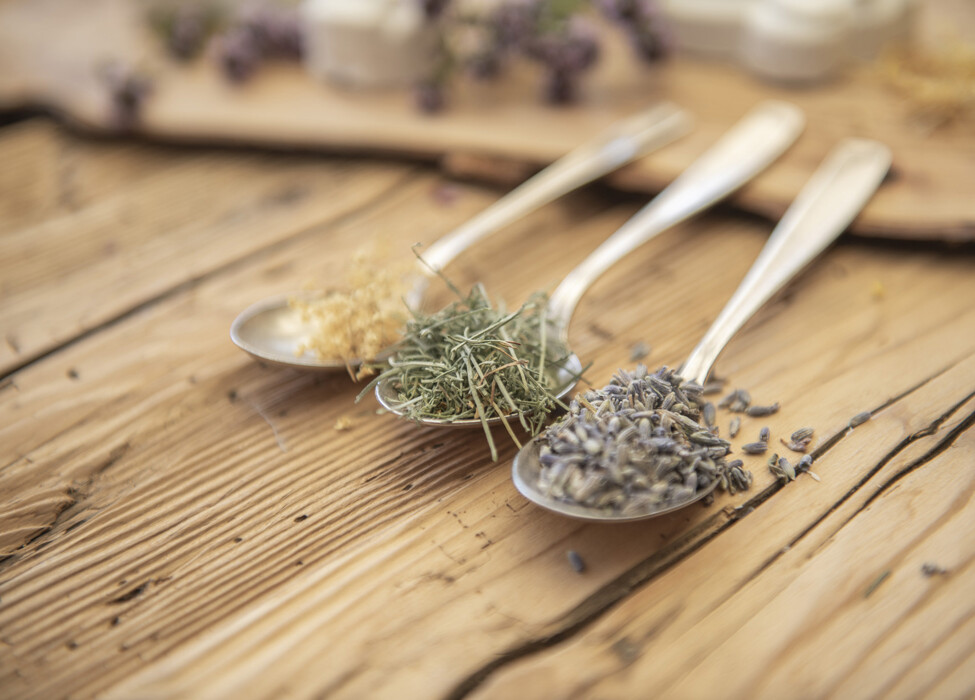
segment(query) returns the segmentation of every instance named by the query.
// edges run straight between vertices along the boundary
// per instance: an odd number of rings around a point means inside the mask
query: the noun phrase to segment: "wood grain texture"
[[[124,0],[97,0],[80,4],[58,0],[10,0],[0,5],[0,106],[44,105],[93,130],[112,130],[108,97],[97,68],[113,58],[131,62],[153,76],[156,84],[137,131],[148,136],[177,142],[242,143],[288,148],[316,148],[394,153],[445,161],[446,166],[503,180],[551,161],[613,121],[666,97],[693,114],[698,127],[686,138],[608,179],[623,189],[653,193],[669,182],[758,101],[772,97],[794,102],[807,113],[808,129],[793,149],[733,200],[739,207],[777,219],[828,150],[843,136],[864,136],[882,140],[894,149],[895,165],[891,186],[871,202],[852,228],[859,234],[901,238],[975,240],[975,210],[968,184],[975,179],[975,132],[969,119],[929,134],[912,123],[907,106],[883,87],[868,69],[856,70],[838,82],[814,88],[791,88],[763,83],[732,67],[679,57],[650,72],[636,66],[617,37],[605,42],[603,60],[588,82],[583,103],[570,109],[554,109],[538,104],[537,75],[525,70],[496,85],[458,86],[448,112],[433,119],[416,113],[408,94],[346,91],[316,84],[297,67],[271,66],[245,86],[228,86],[208,61],[184,67],[159,56],[158,42],[145,31],[140,4]],[[958,0],[922,2],[920,32],[932,46],[948,37],[974,30],[970,9]],[[503,166],[487,164],[498,161],[512,161]]]
[[[737,446],[769,424],[774,440],[805,424],[816,426],[818,484],[807,477],[782,488],[754,457],[754,489],[656,520],[613,527],[580,524],[537,510],[515,492],[508,473],[514,449],[501,434],[502,460],[493,465],[477,432],[421,430],[353,402],[357,389],[347,378],[260,367],[228,342],[227,329],[237,310],[258,298],[292,289],[309,279],[337,281],[352,250],[376,238],[395,256],[448,230],[499,196],[486,188],[447,183],[434,172],[389,164],[252,154],[175,152],[127,144],[82,144],[38,122],[0,133],[0,150],[51,153],[53,142],[91,151],[91,166],[154,152],[156,167],[125,182],[85,177],[83,204],[72,214],[49,196],[49,168],[30,169],[17,198],[48,203],[35,212],[2,203],[21,217],[1,241],[27,230],[52,267],[68,265],[59,244],[76,219],[87,264],[59,277],[37,260],[18,294],[41,299],[37,314],[3,328],[20,336],[56,317],[76,329],[92,308],[78,290],[119,289],[112,318],[81,334],[64,332],[56,349],[7,376],[0,388],[0,626],[0,695],[13,698],[321,697],[632,696],[657,685],[671,695],[820,696],[963,696],[972,692],[972,430],[975,412],[975,261],[970,250],[845,242],[831,250],[754,319],[720,359],[718,370],[761,401],[782,401],[779,415],[745,420]],[[577,311],[570,336],[594,383],[603,383],[639,340],[652,345],[651,365],[679,363],[738,283],[771,228],[764,222],[723,213],[686,223],[630,255],[594,286]],[[479,279],[511,302],[556,282],[640,205],[596,189],[544,209],[466,253],[449,271],[463,285]],[[234,193],[272,193],[297,180],[344,202],[257,208],[225,229],[204,202],[174,213],[172,203],[205,188],[214,211],[233,209]],[[186,234],[126,286],[116,284],[96,255],[100,242],[124,235],[130,261],[159,249],[157,217],[184,217],[203,243]],[[121,187],[139,215],[91,226],[92,211],[115,206]],[[0,279],[19,279],[23,258],[3,256]],[[589,568],[578,576],[565,561],[568,548],[581,552]],[[872,421],[848,432],[848,418],[863,410],[875,411]],[[919,567],[930,560],[949,574],[925,579]],[[331,427],[344,414],[354,419],[350,432]]]
[[[0,347],[0,373],[7,372],[181,284],[188,284],[221,267],[235,264],[271,244],[316,225],[327,225],[388,194],[409,171],[409,166],[378,166],[348,160],[323,170],[317,160],[250,155],[220,155],[179,151],[165,155],[161,148],[134,144],[119,148],[102,144],[62,145],[52,126],[26,123],[0,136],[0,149],[13,151],[3,176],[10,180],[28,174],[4,202],[6,232],[0,235],[0,264],[2,268],[0,326],[6,334]],[[273,175],[266,170],[287,162],[289,167],[276,169]]]

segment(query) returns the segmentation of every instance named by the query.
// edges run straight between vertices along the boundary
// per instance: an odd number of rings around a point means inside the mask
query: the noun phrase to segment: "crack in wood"
[[[755,572],[742,582],[740,589],[758,577],[771,566],[787,551],[796,545],[864,486],[887,464],[915,441],[932,434],[962,406],[975,396],[974,392],[954,405],[924,428],[908,436],[893,448],[852,488],[838,501],[788,543],[785,547],[774,554],[761,565]],[[890,399],[880,406],[872,410],[870,414],[875,414],[901,400],[950,369],[954,364],[924,380],[913,387]],[[851,433],[856,428],[850,428],[837,433],[811,453],[817,459],[837,445],[840,441]],[[786,485],[776,482],[771,488],[775,493]],[[735,594],[734,590],[715,607],[718,607]]]
[[[601,588],[552,625],[557,630],[529,640],[502,653],[466,677],[446,695],[446,700],[461,700],[475,690],[489,677],[501,668],[532,654],[543,651],[566,641],[596,622],[632,593],[672,568],[759,507],[787,485],[777,481],[736,508],[726,508],[677,540],[669,548],[659,551]],[[914,441],[932,433],[962,406],[975,396],[975,391],[953,406],[924,429],[916,432],[901,442],[860,482],[820,518],[789,544],[789,549],[851,496],[886,464]],[[959,364],[960,360],[950,364],[886,401],[870,412],[875,414],[904,399]],[[817,460],[855,430],[847,428],[836,433],[810,453]],[[782,555],[780,550],[744,581],[743,586],[758,576]],[[951,432],[956,437],[965,431],[957,428]],[[722,514],[727,518],[723,523],[714,524]],[[964,422],[975,423],[975,413]],[[700,534],[703,536],[697,541],[690,541]],[[674,551],[685,544],[685,549]]]
[[[718,536],[739,518],[735,508],[725,508],[650,557],[632,568],[604,586],[582,602],[562,618],[561,624],[552,625],[556,630],[527,641],[502,653],[457,684],[446,696],[446,700],[459,700],[467,696],[500,668],[520,659],[564,642],[594,623],[634,591],[668,570]]]
[[[6,569],[13,563],[22,559],[32,545],[53,532],[70,518],[84,511],[84,504],[92,491],[98,478],[119,461],[130,450],[130,443],[126,442],[114,448],[105,460],[93,467],[82,484],[69,487],[65,490],[65,500],[54,512],[51,522],[27,539],[13,552],[0,558],[0,572]],[[64,528],[60,535],[73,531],[90,518],[82,518]],[[46,541],[34,548],[35,552],[48,545],[51,541]]]
[[[321,230],[322,226],[339,227],[365,214],[372,214],[376,204],[381,202],[415,176],[422,168],[415,167],[409,169],[403,176],[374,196],[351,210],[330,219],[316,222],[298,231],[293,235],[227,261],[211,269],[183,281],[138,303],[71,337],[58,342],[47,350],[40,350],[24,357],[22,361],[0,374],[0,382],[39,362],[49,358],[103,331],[111,328],[145,311],[219,276],[238,269],[258,259],[283,249]],[[16,339],[8,334],[6,341],[16,354],[20,354]]]
[[[975,411],[973,411],[928,451],[892,476],[886,481],[872,494],[868,498],[837,530],[838,532],[879,497],[906,476],[932,461],[952,446],[960,436],[975,425]],[[939,418],[939,425],[949,418],[961,405],[975,398],[975,392],[973,392],[950,412]],[[924,435],[930,435],[937,431],[937,427],[930,431],[922,431]],[[918,439],[923,435],[918,434]]]

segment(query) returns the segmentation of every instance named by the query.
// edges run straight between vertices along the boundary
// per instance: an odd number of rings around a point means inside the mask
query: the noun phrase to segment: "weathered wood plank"
[[[350,402],[356,390],[342,377],[318,377],[259,367],[230,345],[225,331],[237,310],[257,297],[286,290],[308,277],[336,275],[353,247],[380,230],[405,251],[421,232],[445,230],[490,199],[468,187],[453,208],[430,207],[429,192],[438,179],[424,174],[361,214],[294,238],[166,297],[14,375],[0,397],[0,509],[21,508],[66,493],[74,503],[58,514],[51,507],[47,530],[0,565],[0,682],[13,696],[90,695],[111,689],[118,698],[237,693],[260,696],[443,694],[464,685],[500,657],[577,629],[649,581],[648,592],[681,573],[684,582],[710,576],[720,597],[827,512],[893,448],[972,392],[975,312],[962,303],[975,292],[969,257],[945,252],[841,245],[759,316],[721,359],[721,370],[762,400],[781,399],[784,411],[767,421],[776,437],[811,422],[825,441],[864,408],[875,408],[921,384],[827,453],[819,486],[806,479],[778,492],[756,459],[756,491],[653,521],[614,528],[585,526],[533,509],[513,491],[505,462],[492,467],[476,434],[417,430]],[[683,226],[631,256],[597,284],[580,307],[571,338],[599,383],[622,363],[637,339],[654,345],[653,363],[678,363],[737,283],[770,228],[763,223],[713,218]],[[462,283],[480,278],[511,301],[556,281],[635,208],[629,203],[607,210],[599,199],[584,195],[539,213],[470,252],[454,268]],[[569,547],[582,551],[592,567],[584,577],[573,574],[564,559]],[[662,597],[679,609],[692,586],[681,584]],[[354,416],[354,430],[337,434],[330,426],[345,412]],[[748,504],[758,507],[749,517],[721,507]],[[748,421],[738,442],[750,439],[762,422]],[[742,561],[743,542],[753,541],[761,550]],[[873,295],[878,280],[887,289],[881,299]]]
[[[0,235],[13,233],[31,225],[75,212],[128,187],[162,169],[172,168],[177,160],[184,165],[197,162],[213,155],[187,149],[161,148],[138,142],[120,140],[110,143],[100,139],[83,138],[68,133],[51,119],[37,117],[7,126],[0,130],[0,225]]]
[[[165,293],[314,226],[324,226],[387,194],[408,176],[410,167],[308,157],[171,151],[156,147],[89,143],[78,167],[65,152],[77,147],[60,145],[65,137],[49,128],[30,125],[25,134],[18,126],[10,140],[24,153],[11,164],[15,168],[20,160],[40,164],[36,172],[27,168],[24,187],[16,188],[7,206],[19,226],[0,235],[0,327],[5,335],[0,345],[0,375]],[[81,194],[70,194],[73,179],[89,184]],[[78,170],[78,175],[56,174]],[[99,165],[85,167],[89,160]]]
[[[187,65],[167,60],[144,25],[141,5],[124,0],[90,0],[82,6],[62,0],[10,0],[0,9],[0,105],[44,104],[92,128],[113,129],[109,96],[96,68],[106,56],[150,67],[156,84],[137,129],[153,137],[179,141],[261,144],[290,148],[356,149],[426,158],[471,154],[538,164],[550,162],[599,129],[657,99],[671,99],[692,113],[700,125],[690,136],[655,158],[645,159],[611,179],[623,187],[653,192],[672,179],[758,101],[772,97],[793,101],[809,115],[807,131],[794,148],[734,200],[749,211],[780,217],[807,177],[839,138],[855,135],[881,139],[894,149],[896,175],[889,188],[872,200],[854,226],[862,233],[889,237],[969,240],[975,239],[975,217],[967,184],[975,177],[975,137],[965,120],[933,133],[916,126],[904,101],[884,87],[868,67],[850,71],[843,79],[811,89],[761,82],[739,68],[680,56],[648,71],[631,57],[628,45],[615,34],[603,44],[601,62],[585,82],[585,99],[577,106],[561,109],[539,104],[537,71],[526,70],[494,84],[460,85],[451,95],[450,109],[434,119],[417,112],[407,91],[354,91],[315,82],[297,66],[269,66],[245,86],[229,86],[209,60]],[[961,0],[927,0],[917,10],[931,30],[923,32],[929,46],[944,43],[946,34],[972,33],[971,13]],[[46,38],[43,52],[37,49],[39,34]]]
[[[521,697],[567,696],[582,689],[597,697],[622,697],[634,688],[651,688],[668,697],[701,697],[719,687],[725,697],[878,697],[912,675],[914,665],[933,654],[942,670],[955,657],[972,653],[971,644],[936,654],[940,644],[975,614],[975,602],[960,592],[971,588],[975,479],[969,466],[975,445],[975,362],[969,358],[893,405],[834,445],[815,467],[824,482],[789,486],[738,524],[565,645],[519,662],[490,679],[474,697],[501,697],[516,687]],[[904,429],[904,442],[892,451],[878,439],[856,440],[861,433],[874,435],[895,425]],[[925,578],[920,568],[929,561],[948,569],[946,577]],[[909,695],[930,691],[936,679],[929,677]],[[845,493],[855,472],[865,480]],[[975,683],[970,667],[965,680],[969,694]],[[949,414],[939,414],[939,406],[956,401]],[[876,471],[860,472],[872,463]]]

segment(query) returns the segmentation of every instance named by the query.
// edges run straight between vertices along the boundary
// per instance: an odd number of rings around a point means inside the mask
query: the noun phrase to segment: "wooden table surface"
[[[752,320],[719,360],[717,371],[762,402],[781,401],[782,411],[769,419],[745,419],[736,448],[768,424],[775,442],[803,425],[814,426],[817,482],[806,475],[783,487],[766,470],[763,457],[745,457],[756,478],[752,489],[650,521],[615,526],[582,524],[533,507],[514,490],[508,473],[515,449],[500,432],[501,460],[493,464],[479,433],[422,429],[380,414],[347,378],[261,366],[229,343],[229,322],[246,304],[311,280],[338,281],[352,250],[374,239],[403,256],[414,241],[430,242],[503,194],[497,190],[447,180],[431,168],[394,161],[167,147],[79,138],[41,117],[0,127],[0,696],[7,698],[567,698],[972,697],[975,684],[975,249],[844,238]],[[722,210],[680,226],[632,254],[597,283],[578,308],[570,336],[594,384],[604,384],[638,341],[651,345],[650,366],[678,364],[730,295],[772,228],[765,220]],[[557,280],[639,207],[641,200],[594,187],[540,211],[466,253],[449,271],[462,285],[481,280],[512,303]],[[566,551],[579,552],[587,568],[576,574]],[[873,418],[851,431],[847,421],[864,410]],[[352,418],[351,431],[333,429],[341,416]],[[925,576],[925,563],[945,571]]]

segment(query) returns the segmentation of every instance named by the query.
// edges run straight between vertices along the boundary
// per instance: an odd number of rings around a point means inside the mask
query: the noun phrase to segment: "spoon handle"
[[[562,328],[563,340],[567,340],[568,324],[577,303],[591,284],[622,257],[663,231],[720,200],[754,177],[774,161],[796,140],[804,125],[804,114],[792,104],[767,100],[752,110],[703,155],[568,274],[550,298],[549,309],[554,321]]]
[[[844,231],[872,196],[888,171],[892,157],[889,147],[876,141],[850,138],[840,142],[806,184],[773,231],[763,249],[734,294],[698,345],[693,350],[681,370],[683,376],[703,384],[720,352],[735,334],[760,307]]]
[[[440,270],[462,251],[485,236],[509,224],[530,212],[587,183],[615,170],[628,162],[671,142],[689,131],[691,122],[688,114],[671,102],[664,102],[613,125],[593,139],[574,149],[528,180],[473,218],[436,242],[424,252],[423,257],[429,267],[421,266],[425,275],[433,274],[429,268]]]

